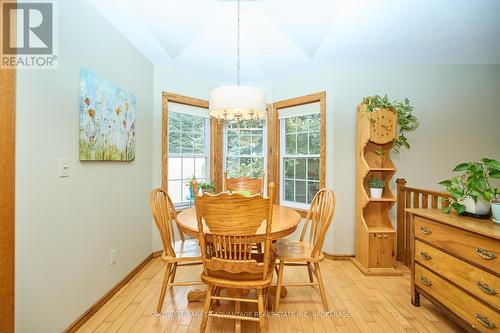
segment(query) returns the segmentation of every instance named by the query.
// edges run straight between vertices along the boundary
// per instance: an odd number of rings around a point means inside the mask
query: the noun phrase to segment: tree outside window
[[[304,204],[310,204],[313,198],[320,189],[320,114],[312,114],[310,115],[298,116],[282,119],[282,136],[281,141],[284,146],[282,149],[282,191],[283,195],[281,200],[293,203]]]
[[[264,174],[264,155],[265,151],[264,146],[264,130],[265,126],[263,121],[257,120],[244,120],[240,121],[231,121],[227,123],[226,130],[225,155],[225,169],[228,173],[229,177],[236,177],[245,176],[255,178],[262,178]]]
[[[199,182],[207,182],[207,176],[208,160],[209,154],[208,119],[203,117],[173,112],[168,112],[168,191],[171,198],[175,205],[183,205],[189,203],[189,183],[193,177]]]

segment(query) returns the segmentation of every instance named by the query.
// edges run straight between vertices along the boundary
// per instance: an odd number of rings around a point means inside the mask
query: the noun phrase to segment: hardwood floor
[[[442,314],[438,309],[423,298],[421,308],[413,307],[410,303],[410,280],[409,271],[405,270],[403,276],[387,277],[367,277],[361,274],[350,261],[335,261],[326,259],[321,265],[332,314],[338,315],[327,318],[312,318],[313,313],[322,313],[321,297],[316,287],[288,287],[288,297],[281,299],[279,311],[283,317],[279,319],[271,317],[268,322],[268,332],[432,332],[462,332],[460,328]],[[165,316],[156,318],[151,315],[155,310],[165,267],[159,258],[155,258],[88,321],[77,332],[198,332],[202,315],[203,302],[187,303],[187,292],[195,287],[177,287],[172,291],[168,289],[163,309]],[[233,320],[215,318],[209,320],[207,328],[208,332],[231,332],[235,329]],[[302,267],[286,267],[284,281],[291,282],[308,281],[308,271]],[[176,281],[182,281],[200,275],[201,266],[178,268]],[[242,322],[242,332],[257,332],[257,322]],[[216,311],[233,311],[234,305],[228,302],[222,302]],[[242,311],[256,311],[256,304],[242,304]],[[293,317],[292,314],[309,314],[301,318]],[[170,314],[177,313],[177,317]]]

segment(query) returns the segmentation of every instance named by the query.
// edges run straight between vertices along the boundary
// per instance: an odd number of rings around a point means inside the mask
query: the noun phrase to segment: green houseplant
[[[385,184],[383,180],[378,178],[373,178],[369,179],[368,183],[370,190],[370,196],[373,198],[381,198]]]
[[[209,193],[213,193],[214,190],[215,192],[215,186],[213,182],[208,183],[204,182],[201,182],[200,185],[200,187],[203,193],[207,192]]]
[[[400,154],[402,148],[410,149],[410,145],[405,135],[406,132],[413,131],[419,127],[419,121],[413,113],[413,108],[410,104],[410,102],[406,97],[404,102],[396,100],[390,101],[387,95],[383,97],[376,95],[364,97],[362,103],[366,105],[366,112],[370,113],[380,109],[392,109],[397,113],[398,135],[391,149],[397,154]]]
[[[490,179],[500,179],[500,163],[494,159],[484,158],[477,162],[470,162],[462,163],[456,166],[452,171],[459,172],[463,172],[462,174],[446,180],[441,181],[439,184],[445,186],[446,190],[451,194],[451,197],[443,200],[443,206],[442,210],[447,214],[454,208],[459,215],[466,212],[481,216],[487,216],[489,213],[491,201],[500,195],[500,190],[494,187],[490,183]]]

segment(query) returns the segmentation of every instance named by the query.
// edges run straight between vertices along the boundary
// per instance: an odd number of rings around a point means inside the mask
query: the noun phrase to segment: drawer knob
[[[426,252],[422,251],[421,250],[420,254],[422,257],[423,258],[426,260],[431,260],[432,258],[433,257]]]
[[[477,248],[475,248],[476,253],[482,258],[486,260],[491,260],[496,258],[496,257],[495,253],[489,251],[485,249]]]
[[[422,276],[421,275],[421,279],[422,283],[425,283],[423,284],[429,287],[432,286],[432,282],[428,279]]]
[[[487,317],[478,313],[476,313],[475,317],[481,324],[490,329],[493,329],[497,327],[495,323],[489,321]]]
[[[484,292],[488,294],[493,295],[497,294],[496,290],[488,286],[488,284],[482,282],[478,280],[477,279],[476,284],[476,285]]]
[[[432,230],[430,228],[422,226],[421,228],[420,226],[420,230],[422,234],[427,235],[431,234],[432,232]]]

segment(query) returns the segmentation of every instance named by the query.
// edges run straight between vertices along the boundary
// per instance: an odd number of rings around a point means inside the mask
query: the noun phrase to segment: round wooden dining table
[[[301,216],[297,211],[292,208],[278,205],[274,205],[271,229],[271,239],[276,240],[287,236],[294,232],[301,220]],[[190,208],[184,210],[177,215],[176,223],[179,229],[185,234],[198,238],[199,234],[195,208]],[[193,290],[188,293],[188,301],[198,301],[203,299],[205,294],[205,290]],[[266,232],[265,234],[266,225],[264,220],[262,224],[257,230],[255,234],[255,241],[262,242],[265,240]],[[204,223],[204,233],[210,233],[209,229]],[[282,291],[282,297],[286,296],[286,291]]]
[[[294,232],[301,219],[300,214],[292,208],[277,205],[273,205],[273,213],[271,229],[271,239],[276,240],[287,236]],[[195,208],[190,208],[184,210],[178,214],[176,219],[177,225],[182,232],[197,238],[198,236],[198,226],[195,212]],[[266,225],[264,220],[262,224],[255,234],[255,240],[262,242],[265,240]],[[210,233],[209,229],[204,223],[204,233]]]

